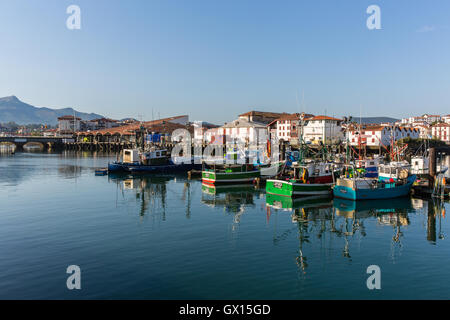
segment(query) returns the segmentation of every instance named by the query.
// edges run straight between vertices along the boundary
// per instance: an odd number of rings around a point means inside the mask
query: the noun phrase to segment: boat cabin
[[[165,149],[158,149],[142,153],[141,156],[141,160],[142,164],[147,165],[155,165],[166,164],[168,161],[170,156],[167,150]]]
[[[135,163],[140,161],[138,149],[124,149],[123,152],[123,163]]]
[[[429,170],[429,161],[428,157],[418,156],[420,157],[412,157],[411,160],[411,173],[416,174],[428,174]]]
[[[392,162],[388,164],[381,164],[378,169],[379,175],[380,180],[388,180],[392,179],[396,181],[397,180],[404,179],[408,178],[411,165],[409,163],[405,162]]]

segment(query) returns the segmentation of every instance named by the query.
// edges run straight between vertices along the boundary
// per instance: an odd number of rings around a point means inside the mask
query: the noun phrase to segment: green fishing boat
[[[296,165],[292,167],[293,171],[285,176],[278,179],[269,179],[266,183],[266,193],[289,197],[323,195],[331,195],[333,182],[333,168],[331,163],[321,163],[310,163],[304,166]]]
[[[237,164],[232,164],[218,165],[214,164],[211,166],[204,166],[202,173],[202,182],[215,185],[216,184],[231,183],[229,184],[244,183],[252,183],[256,178],[260,177],[260,170],[251,164],[245,164],[241,165]]]

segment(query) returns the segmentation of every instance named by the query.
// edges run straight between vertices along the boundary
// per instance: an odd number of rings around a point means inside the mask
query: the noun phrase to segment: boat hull
[[[260,177],[260,172],[256,170],[255,171],[237,172],[222,172],[206,171],[202,171],[202,182],[210,184],[214,184],[237,183],[249,183],[253,182],[256,178]]]
[[[186,172],[195,168],[193,164],[178,164],[156,165],[147,165],[135,164],[131,163],[129,164],[119,163],[115,162],[117,163],[112,163],[108,165],[108,171],[115,173],[119,172],[134,173],[173,173]]]
[[[333,191],[333,195],[339,198],[351,200],[370,200],[387,199],[400,197],[407,196],[410,192],[413,184],[417,176],[413,175],[407,178],[408,179],[406,184],[399,186],[394,186],[383,188],[361,188],[357,189],[346,186],[342,186],[338,185],[334,186]]]
[[[332,191],[332,183],[298,183],[289,181],[279,180],[274,180],[270,179],[266,181],[266,192],[272,194],[284,196],[289,197],[301,196],[324,195],[330,195]]]

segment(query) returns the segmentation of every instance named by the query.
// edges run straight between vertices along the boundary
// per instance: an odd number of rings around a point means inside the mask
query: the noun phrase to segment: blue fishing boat
[[[352,175],[347,174],[337,179],[336,184],[333,189],[333,194],[335,197],[352,200],[366,200],[387,199],[407,196],[410,192],[413,184],[416,179],[416,175],[409,175],[409,169],[410,165],[408,163],[400,162],[392,162],[389,164],[383,165],[379,165],[378,172],[378,178],[369,178],[362,176],[358,176],[358,172],[352,168],[346,172],[352,172]],[[352,166],[345,166],[348,168]]]
[[[124,149],[123,152],[122,161],[116,161],[108,165],[108,172],[117,172],[140,173],[175,173],[186,172],[193,169],[198,169],[199,165],[195,165],[192,160],[188,161],[184,160],[176,163],[170,158],[169,152],[165,149],[157,149],[146,152],[140,152],[136,149]]]

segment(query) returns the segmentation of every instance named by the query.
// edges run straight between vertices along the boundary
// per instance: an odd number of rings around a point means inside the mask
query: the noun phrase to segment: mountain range
[[[58,117],[66,115],[74,115],[84,120],[90,120],[98,118],[103,118],[103,116],[95,113],[85,113],[77,111],[72,108],[67,108],[55,109],[43,107],[37,107],[23,102],[15,96],[10,96],[6,97],[0,98],[0,123],[14,122],[21,125],[30,124],[43,124],[56,125]]]

